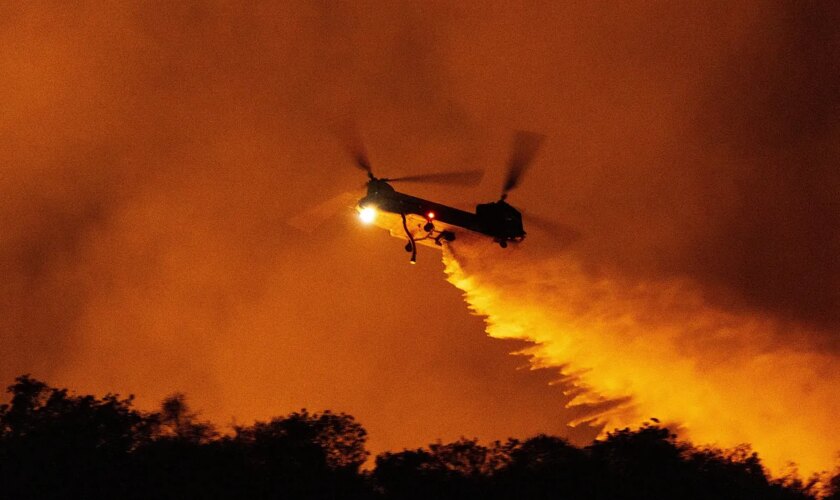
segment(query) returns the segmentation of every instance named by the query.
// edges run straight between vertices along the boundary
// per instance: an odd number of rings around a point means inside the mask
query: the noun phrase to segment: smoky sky
[[[573,254],[590,273],[633,281],[677,277],[689,279],[718,305],[815,326],[814,342],[836,349],[840,324],[838,109],[839,9],[831,4],[738,3],[621,4],[557,3],[393,4],[164,2],[147,4],[11,4],[3,7],[0,23],[0,274],[0,375],[6,381],[25,371],[95,390],[145,393],[149,399],[183,389],[215,418],[252,418],[309,404],[349,411],[373,421],[385,445],[400,445],[466,431],[472,421],[488,434],[562,429],[564,397],[546,386],[550,374],[514,370],[521,362],[505,353],[520,348],[484,338],[482,320],[470,316],[456,291],[444,282],[438,254],[421,251],[420,265],[408,267],[399,241],[356,225],[348,213],[338,214],[310,234],[288,225],[289,218],[364,182],[335,133],[335,124],[351,116],[358,123],[376,173],[391,175],[480,167],[488,170],[481,186],[469,190],[418,185],[409,192],[463,208],[498,197],[512,130],[533,130],[547,135],[544,149],[509,201],[524,210],[572,227],[581,235],[571,246],[535,229],[517,252]]]
[[[722,175],[725,179],[707,181],[711,196],[722,182],[732,183],[737,198],[732,201],[733,216],[716,227],[711,251],[696,252],[701,272],[707,270],[717,281],[736,287],[751,304],[836,329],[840,320],[840,264],[837,260],[840,222],[837,119],[840,101],[840,39],[832,26],[838,19],[838,9],[832,6],[799,5],[785,7],[766,29],[758,32],[729,56],[729,69],[720,75],[722,90],[703,97],[708,112],[699,114],[698,125],[706,129],[701,144],[708,148],[722,148],[732,156],[725,161],[734,172]],[[766,53],[757,53],[755,46],[767,46]]]

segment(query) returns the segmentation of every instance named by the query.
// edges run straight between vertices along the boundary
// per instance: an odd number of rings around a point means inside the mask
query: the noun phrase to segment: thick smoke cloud
[[[712,247],[695,251],[698,268],[691,272],[710,276],[719,282],[736,287],[751,305],[837,331],[840,326],[840,270],[838,229],[840,225],[840,171],[837,167],[840,139],[837,119],[840,105],[840,38],[833,27],[840,19],[840,11],[834,6],[801,5],[781,7],[762,29],[755,29],[740,46],[733,49],[710,94],[704,97],[705,112],[698,112],[698,124],[703,130],[701,146],[720,154],[707,188],[709,196],[728,188],[729,199],[724,199],[729,217],[722,216],[710,239]],[[836,334],[830,347],[838,347]]]
[[[828,4],[727,3],[597,5],[565,2],[513,7],[507,2],[470,6],[288,3],[242,7],[230,2],[147,5],[6,6],[0,24],[0,291],[0,376],[5,380],[25,371],[85,390],[136,392],[150,402],[170,390],[185,390],[213,418],[252,418],[306,404],[355,412],[374,434],[397,428],[379,444],[392,447],[475,432],[491,436],[551,430],[580,415],[559,408],[568,399],[543,386],[549,375],[524,371],[505,377],[520,362],[504,354],[523,346],[499,345],[482,338],[480,320],[465,316],[457,292],[437,278],[431,254],[420,254],[425,273],[406,269],[396,240],[360,229],[341,215],[307,236],[284,223],[289,217],[362,182],[333,134],[334,125],[350,115],[357,117],[376,169],[386,175],[488,166],[486,182],[475,191],[419,186],[413,193],[460,206],[497,198],[510,132],[520,127],[547,134],[546,149],[509,200],[522,209],[574,227],[582,237],[571,246],[533,228],[520,251],[538,262],[563,254],[590,279],[606,279],[617,289],[649,283],[684,282],[714,311],[790,326],[759,334],[776,348],[838,350],[840,298],[838,180],[838,8]],[[492,265],[504,266],[506,254],[494,254]]]

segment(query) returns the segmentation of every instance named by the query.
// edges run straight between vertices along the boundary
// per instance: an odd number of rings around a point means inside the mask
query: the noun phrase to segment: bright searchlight
[[[371,206],[367,206],[362,208],[359,212],[359,217],[361,221],[365,224],[369,224],[373,223],[377,215],[377,211],[375,207]]]

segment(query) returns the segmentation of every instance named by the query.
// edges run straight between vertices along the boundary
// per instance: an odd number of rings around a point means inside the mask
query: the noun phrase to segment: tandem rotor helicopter
[[[406,239],[405,250],[411,254],[410,263],[416,263],[418,244],[441,247],[444,242],[451,242],[466,231],[488,238],[504,249],[511,243],[521,242],[526,237],[521,212],[506,202],[509,192],[518,186],[524,172],[533,161],[544,139],[543,135],[519,130],[514,136],[512,152],[507,165],[507,172],[500,198],[496,201],[477,205],[474,213],[398,192],[391,186],[391,182],[425,182],[449,184],[475,184],[481,179],[483,171],[469,171],[418,175],[394,178],[377,178],[362,147],[352,152],[357,167],[368,174],[367,194],[357,202],[356,209],[362,222],[375,225],[389,230],[392,236]]]

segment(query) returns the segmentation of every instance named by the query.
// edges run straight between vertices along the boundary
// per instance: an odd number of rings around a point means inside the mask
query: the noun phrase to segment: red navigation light
[[[430,220],[434,219],[436,215],[433,211],[429,211],[427,214],[427,218]]]

